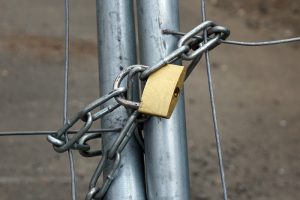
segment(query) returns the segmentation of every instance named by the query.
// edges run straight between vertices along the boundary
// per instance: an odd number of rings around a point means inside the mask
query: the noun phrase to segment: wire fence
[[[162,34],[171,35],[179,38],[178,47],[171,53],[158,63],[152,66],[136,65],[128,66],[117,76],[111,92],[92,102],[81,110],[72,118],[69,117],[68,111],[69,69],[69,0],[65,0],[65,43],[64,56],[65,60],[64,67],[64,81],[63,122],[62,128],[57,131],[50,131],[46,130],[36,131],[14,131],[0,132],[0,136],[23,136],[46,135],[48,140],[53,146],[55,151],[59,153],[68,151],[72,191],[72,199],[76,200],[76,181],[74,161],[72,150],[78,150],[83,157],[102,156],[91,179],[86,199],[102,199],[114,179],[118,174],[122,152],[129,140],[134,136],[137,140],[142,150],[144,149],[143,134],[143,124],[152,116],[147,113],[142,113],[139,109],[141,105],[140,102],[133,101],[133,90],[134,84],[133,79],[138,78],[142,81],[148,80],[147,78],[167,65],[181,59],[191,61],[186,69],[187,71],[186,80],[204,55],[207,73],[213,125],[219,162],[220,177],[223,191],[223,199],[227,200],[227,189],[226,185],[222,152],[220,133],[218,126],[210,58],[208,53],[221,44],[248,46],[262,46],[282,44],[300,41],[300,37],[269,41],[253,42],[236,41],[227,39],[230,33],[230,30],[211,21],[207,21],[205,1],[201,0],[201,4],[202,22],[189,32],[185,33],[174,30],[164,29]],[[93,123],[120,107],[125,107],[129,117],[124,127],[105,129],[90,129]],[[118,132],[118,136],[109,150],[105,152],[101,150],[92,151],[88,141],[98,138],[108,132]],[[113,166],[101,186],[97,186],[98,180],[102,173],[107,162],[113,162]],[[82,122],[85,124],[78,130],[71,130],[77,122]],[[121,86],[122,82],[126,77],[128,81],[125,87]],[[108,106],[102,107],[99,111],[99,107],[107,102],[112,102]]]

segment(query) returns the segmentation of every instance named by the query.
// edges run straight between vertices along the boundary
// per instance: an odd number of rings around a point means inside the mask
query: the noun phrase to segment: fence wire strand
[[[260,41],[253,41],[249,42],[245,41],[227,40],[229,39],[223,40],[221,38],[220,42],[225,44],[241,46],[256,46],[254,47],[260,46],[264,46],[277,45],[291,43],[300,42],[300,37],[295,37],[291,38],[281,39],[276,40]],[[168,29],[164,29],[163,32],[165,34],[169,34],[177,36],[183,36],[187,34],[184,32],[177,31]],[[193,38],[198,39],[204,39],[200,36],[193,36]]]
[[[282,39],[276,40],[265,41],[255,42],[238,41],[230,40],[221,40],[222,43],[227,44],[243,46],[265,46],[274,45],[290,43],[295,42],[300,42],[300,37],[295,37],[293,38]]]
[[[226,184],[223,161],[221,144],[220,140],[220,136],[217,119],[216,109],[214,95],[213,85],[211,73],[211,68],[209,55],[209,51],[207,49],[205,52],[205,57],[207,72],[208,82],[209,88],[210,102],[212,111],[213,121],[214,130],[218,156],[219,166],[220,173],[223,191],[223,200],[227,200],[227,191]],[[201,1],[202,21],[205,22],[206,21],[206,17],[205,0],[201,0]],[[204,33],[204,42],[206,43],[208,39],[207,38],[207,31],[205,28]]]
[[[42,130],[40,131],[4,131],[0,132],[0,136],[41,136],[57,134],[57,129],[56,131],[48,130]],[[108,128],[106,129],[94,129],[86,131],[87,134],[92,133],[101,133],[114,132],[118,132],[123,128]],[[79,130],[70,130],[65,133],[69,134],[75,134],[79,132]]]
[[[63,125],[67,123],[68,119],[68,90],[69,86],[68,82],[69,72],[69,25],[69,0],[64,0],[65,6],[64,13],[65,37],[65,50],[64,48],[65,54],[64,77],[64,96],[63,115]],[[74,162],[74,158],[73,153],[71,149],[68,149],[69,166],[70,170],[71,178],[71,190],[72,200],[76,200],[76,179]],[[68,142],[68,135],[69,134],[65,133],[66,142]]]

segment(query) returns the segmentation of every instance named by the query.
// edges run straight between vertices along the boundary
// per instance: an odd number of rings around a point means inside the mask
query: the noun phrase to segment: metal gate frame
[[[122,200],[127,199],[139,200],[144,199],[166,200],[170,199],[181,200],[189,199],[190,195],[189,190],[189,178],[186,131],[185,118],[184,96],[183,92],[170,120],[157,117],[152,117],[145,125],[144,135],[145,143],[145,158],[143,159],[142,152],[134,138],[130,141],[122,153],[121,167],[118,175],[113,182],[106,194],[106,199]],[[104,94],[110,91],[114,79],[123,68],[136,63],[136,49],[134,15],[134,2],[131,0],[122,0],[118,1],[108,0],[97,0],[97,9],[99,72],[100,94]],[[137,12],[140,53],[140,60],[142,64],[150,65],[161,60],[165,56],[172,51],[177,48],[177,38],[162,34],[162,29],[166,28],[174,30],[179,30],[179,21],[178,0],[137,0]],[[122,108],[102,119],[102,128],[112,128],[123,124],[127,117],[126,111]],[[105,150],[109,148],[116,137],[115,133],[111,133],[103,135],[103,149]],[[108,169],[110,165],[105,166]]]

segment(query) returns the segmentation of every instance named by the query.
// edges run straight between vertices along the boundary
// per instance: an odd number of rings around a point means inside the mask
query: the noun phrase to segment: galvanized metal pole
[[[97,12],[98,38],[99,73],[100,87],[101,94],[106,94],[112,90],[113,82],[115,78],[124,67],[134,64],[136,64],[136,55],[134,23],[133,2],[132,0],[120,0],[116,1],[108,0],[96,0]],[[129,199],[132,200],[141,200],[145,199],[145,188],[144,173],[143,158],[142,151],[134,137],[132,138],[122,152],[119,173],[113,181],[104,199],[123,200]],[[127,119],[127,113],[125,109],[119,108],[102,120],[102,128],[111,128],[123,126]],[[103,149],[106,150],[110,147],[115,140],[118,133],[107,133],[103,135]],[[104,176],[106,176],[110,169],[110,165],[106,165],[104,172]]]
[[[186,200],[190,198],[189,189],[189,181],[188,160],[185,118],[184,95],[182,91],[179,102],[170,119],[164,119],[156,117],[152,117],[145,125],[145,155],[147,196],[150,200]],[[138,8],[137,10],[138,14],[139,36],[140,53],[141,63],[147,65],[152,65],[163,59],[167,55],[177,47],[177,37],[162,34],[162,29],[179,30],[179,12],[177,0],[137,0]]]

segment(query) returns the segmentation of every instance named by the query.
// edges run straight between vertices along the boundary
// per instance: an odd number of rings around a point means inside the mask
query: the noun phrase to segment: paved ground
[[[222,45],[211,53],[217,106],[223,145],[226,174],[230,199],[248,200],[253,199],[295,200],[300,198],[300,137],[299,133],[300,125],[300,77],[299,54],[300,44],[271,47],[239,47]],[[56,130],[62,123],[63,23],[63,1],[14,0],[6,1],[0,0],[0,86],[1,95],[0,102],[0,130]],[[25,200],[44,199],[58,199],[70,199],[69,176],[66,155],[57,155],[43,137],[9,137],[0,139],[0,200],[21,198]],[[192,199],[203,200],[220,199],[220,185],[209,103],[205,68],[202,62],[186,83],[186,102]],[[285,1],[278,6],[279,1],[269,0],[262,4],[258,1],[240,2],[212,0],[208,2],[208,18],[230,28],[232,32],[231,39],[246,40],[256,40],[271,39],[299,35],[299,1]],[[73,0],[71,8],[71,78],[70,103],[71,113],[74,113],[85,104],[98,97],[98,91],[96,47],[95,6],[94,1],[85,1]],[[83,200],[91,173],[98,159],[87,159],[77,156],[76,162],[79,196]],[[199,4],[191,1],[181,1],[181,26],[183,31],[187,31],[200,22]]]

